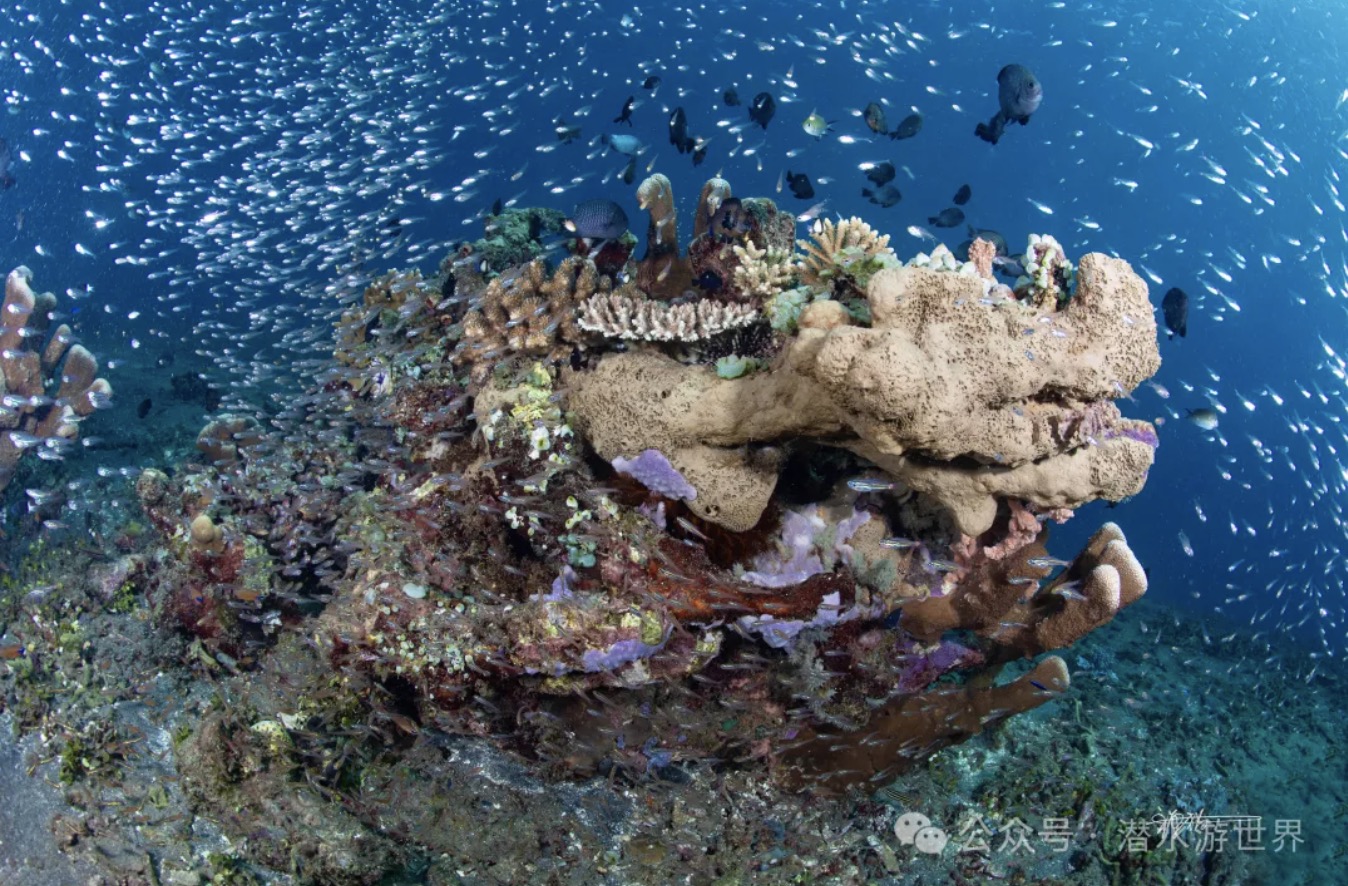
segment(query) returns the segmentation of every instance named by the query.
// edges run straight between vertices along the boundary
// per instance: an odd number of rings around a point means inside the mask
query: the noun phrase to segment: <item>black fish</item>
[[[887,183],[875,189],[862,189],[862,195],[868,198],[873,203],[885,208],[889,208],[901,200],[901,194],[898,188],[892,184]]]
[[[964,221],[964,213],[960,209],[952,207],[943,210],[935,216],[929,217],[928,222],[935,227],[946,228],[954,227],[960,224]]]
[[[723,91],[723,101],[726,106],[739,106],[741,103],[736,88],[732,86]]]
[[[971,197],[971,189],[968,184],[964,184],[959,189],[953,198],[953,202],[959,206],[965,205]]]
[[[969,225],[967,231],[971,243],[974,238],[982,239],[994,244],[997,256],[1009,256],[1009,248],[1005,237],[997,231],[990,229],[976,229]]]
[[[695,140],[688,135],[686,114],[682,107],[678,107],[671,114],[669,120],[669,142],[676,147],[680,154],[692,152],[696,145]]]
[[[896,175],[896,171],[892,163],[886,161],[875,166],[866,172],[866,178],[875,185],[881,186],[893,181]]]
[[[502,201],[499,197],[495,199],[492,205],[490,213],[491,216],[500,216],[503,210],[503,205]]]
[[[775,113],[776,105],[772,96],[766,92],[761,92],[754,97],[749,109],[749,115],[751,120],[757,123],[765,130]]]
[[[648,90],[653,90],[661,81],[661,77],[654,75],[652,75],[645,78],[642,85],[642,88]]]
[[[143,419],[147,417],[152,408],[152,402],[151,398],[146,398],[139,403],[136,411],[139,419]]]
[[[630,127],[632,125],[631,116],[634,104],[635,96],[629,96],[626,101],[620,114],[612,121],[616,123],[626,122]]]
[[[569,125],[564,118],[559,117],[555,122],[555,131],[559,141],[569,144],[580,136],[582,128],[578,125]]]
[[[785,177],[787,183],[791,191],[796,198],[803,199],[810,199],[815,196],[815,192],[809,177],[806,173],[793,174],[789,169]]]
[[[692,163],[695,167],[701,164],[704,160],[706,155],[707,149],[706,143],[704,141],[694,149],[692,156]]]
[[[709,222],[710,232],[715,240],[722,241],[739,240],[752,231],[754,227],[753,217],[738,198],[731,197],[723,200]]]
[[[566,230],[581,238],[599,240],[615,239],[620,237],[628,230],[628,219],[622,207],[610,200],[600,198],[585,201],[577,205],[571,216],[565,223]]]
[[[1017,64],[1010,64],[1001,69],[997,77],[999,88],[998,92],[999,110],[986,124],[982,123],[977,125],[975,134],[981,139],[995,145],[1003,134],[1006,125],[1012,121],[1025,126],[1042,101],[1042,86],[1029,69]]]
[[[1170,340],[1177,334],[1183,339],[1187,334],[1187,324],[1188,296],[1184,291],[1178,288],[1170,288],[1163,298],[1162,303],[1165,324],[1169,332]]]
[[[620,175],[620,179],[626,184],[631,184],[634,180],[636,165],[636,157],[632,157],[624,168]]]
[[[868,127],[874,132],[881,134],[888,134],[887,122],[883,108],[877,102],[869,102],[864,109],[864,119]]]
[[[922,115],[914,113],[907,116],[900,123],[890,134],[893,139],[898,140],[908,139],[915,136],[921,131],[923,123]]]
[[[6,141],[0,137],[0,189],[8,190],[16,184],[16,180],[11,172],[11,168],[13,161],[12,153]]]

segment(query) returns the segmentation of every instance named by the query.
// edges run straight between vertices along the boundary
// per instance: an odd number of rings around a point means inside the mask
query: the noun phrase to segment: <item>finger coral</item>
[[[78,437],[80,421],[98,409],[110,405],[112,391],[107,381],[97,377],[98,365],[92,353],[75,342],[72,330],[64,323],[50,330],[56,299],[52,293],[35,293],[31,287],[32,273],[25,267],[18,267],[7,276],[0,314],[0,437],[0,492],[8,485],[25,451],[42,449],[53,458]]]
[[[751,241],[742,246],[737,245],[732,248],[739,261],[734,271],[734,284],[742,292],[761,299],[766,299],[776,295],[788,287],[794,277],[794,271],[787,253],[773,247],[759,248]]]
[[[471,364],[475,379],[482,377],[491,371],[496,361],[512,355],[544,356],[551,360],[562,360],[584,341],[584,331],[577,322],[577,310],[591,295],[611,290],[611,279],[599,275],[593,262],[578,256],[563,261],[549,277],[546,261],[536,259],[518,269],[492,279],[463,321],[463,337],[453,357],[457,363]]]

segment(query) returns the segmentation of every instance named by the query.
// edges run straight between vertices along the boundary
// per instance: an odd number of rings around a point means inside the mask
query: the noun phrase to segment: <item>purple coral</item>
[[[958,669],[965,669],[983,664],[984,658],[982,653],[953,642],[943,641],[931,648],[924,648],[910,643],[911,651],[904,656],[905,660],[896,685],[897,692],[903,694],[916,694],[945,674]]]
[[[582,666],[585,671],[592,673],[614,671],[631,662],[650,657],[662,648],[664,641],[656,645],[648,644],[637,638],[628,638],[616,642],[606,650],[592,649],[584,651],[582,658]]]
[[[670,499],[695,500],[698,492],[670,462],[662,453],[655,449],[645,449],[632,459],[620,456],[613,459],[612,464],[616,471],[631,476],[653,492]]]

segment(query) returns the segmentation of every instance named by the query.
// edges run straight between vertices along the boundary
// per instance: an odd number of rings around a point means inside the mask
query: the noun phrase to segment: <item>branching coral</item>
[[[736,245],[733,250],[739,262],[734,272],[734,285],[742,292],[755,297],[765,299],[773,297],[788,287],[794,277],[794,269],[787,253],[772,247],[761,249],[751,241],[742,246]]]
[[[565,259],[549,278],[545,261],[537,259],[517,270],[493,279],[463,321],[463,338],[453,357],[456,362],[471,364],[474,377],[480,379],[489,374],[499,359],[516,355],[544,356],[552,360],[563,360],[586,336],[577,322],[577,308],[594,294],[608,292],[612,281],[599,275],[593,262],[577,256]]]
[[[748,304],[733,304],[701,300],[695,302],[672,305],[644,297],[636,289],[600,293],[592,296],[583,303],[577,323],[582,329],[600,334],[607,338],[666,342],[677,341],[690,342],[708,339],[722,332],[751,325],[758,317],[758,311]]]
[[[873,272],[898,261],[889,245],[889,236],[880,234],[859,218],[853,217],[835,222],[825,219],[817,219],[811,229],[812,240],[800,244],[804,253],[796,265],[801,279],[805,285],[828,292],[839,298],[862,294]]]
[[[32,274],[26,267],[19,267],[8,274],[0,317],[0,447],[0,492],[8,485],[25,451],[40,449],[56,459],[77,438],[81,420],[111,403],[111,386],[103,379],[97,377],[98,365],[91,352],[75,342],[71,328],[63,323],[48,333],[57,299],[50,293],[35,294],[31,287]]]

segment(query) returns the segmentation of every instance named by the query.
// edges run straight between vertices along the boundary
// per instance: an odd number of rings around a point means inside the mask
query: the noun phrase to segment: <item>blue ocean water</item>
[[[1189,293],[1188,337],[1161,341],[1161,372],[1120,405],[1127,416],[1163,421],[1156,463],[1144,492],[1115,508],[1090,505],[1054,535],[1053,550],[1068,556],[1103,519],[1119,522],[1152,581],[1147,601],[1123,618],[1161,621],[1160,606],[1200,617],[1212,641],[1295,642],[1305,656],[1275,663],[1307,678],[1348,646],[1344,590],[1348,255],[1343,171],[1348,168],[1348,79],[1343,72],[1344,9],[1330,2],[1081,3],[1077,2],[628,4],[609,2],[440,2],[110,3],[7,4],[0,13],[0,133],[14,152],[15,187],[0,194],[0,255],[61,295],[81,338],[102,358],[124,414],[136,406],[137,377],[171,354],[174,367],[202,372],[225,391],[226,405],[254,403],[295,390],[303,361],[322,355],[333,299],[390,266],[418,265],[429,271],[453,243],[476,237],[491,204],[569,208],[588,197],[618,199],[641,232],[634,190],[617,179],[626,159],[599,144],[601,133],[633,134],[647,144],[637,167],[669,175],[686,221],[704,179],[718,172],[742,195],[768,195],[797,213],[826,198],[826,216],[860,216],[888,234],[901,259],[933,245],[909,228],[924,227],[954,247],[966,232],[929,225],[963,183],[972,187],[967,222],[1003,233],[1017,253],[1031,233],[1053,233],[1073,258],[1095,250],[1126,258],[1149,282],[1155,306],[1170,286]],[[996,71],[1012,61],[1032,67],[1044,86],[1043,106],[993,147],[974,138],[974,126],[996,111]],[[158,443],[148,425],[135,451],[84,452],[56,469],[61,480],[88,475],[94,488],[130,481],[92,473],[97,465],[133,468],[153,463]],[[859,114],[868,101],[881,102],[892,126],[913,111],[924,119],[918,136],[897,142],[868,131]],[[863,198],[865,164],[894,163],[903,200],[884,209]],[[697,168],[667,142],[667,118],[682,106],[707,155]],[[777,113],[765,130],[721,97],[732,86],[745,106],[761,90],[776,97]],[[786,169],[810,174],[817,196],[800,201],[778,185]],[[1219,426],[1207,431],[1184,419],[1189,409],[1216,408]],[[814,110],[835,124],[816,140],[801,125]],[[554,130],[560,118],[582,128],[575,143],[560,143]],[[611,122],[629,95],[637,97],[631,128]],[[11,491],[7,519],[20,519],[22,500]]]

